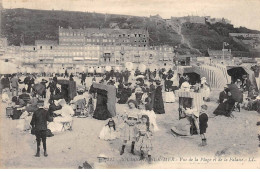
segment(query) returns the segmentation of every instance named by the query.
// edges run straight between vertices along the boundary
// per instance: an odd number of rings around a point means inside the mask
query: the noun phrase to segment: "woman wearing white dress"
[[[200,88],[201,92],[202,94],[203,92],[203,98],[205,101],[209,101],[210,92],[211,92],[209,85],[207,82],[206,78],[204,77],[202,77],[201,80],[201,90]]]
[[[62,115],[54,118],[53,122],[50,122],[48,126],[49,129],[53,132],[59,132],[67,130],[71,128],[72,122],[73,121],[72,116],[74,115],[74,111],[72,107],[66,104],[65,100],[63,99],[62,99],[58,101],[55,101],[55,104],[58,104],[62,106],[62,109],[54,111],[55,114]]]

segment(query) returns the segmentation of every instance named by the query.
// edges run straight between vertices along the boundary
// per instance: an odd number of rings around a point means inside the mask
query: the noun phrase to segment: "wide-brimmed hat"
[[[130,105],[128,104],[133,103],[137,109],[137,102],[135,100],[131,99],[130,99],[127,104]]]

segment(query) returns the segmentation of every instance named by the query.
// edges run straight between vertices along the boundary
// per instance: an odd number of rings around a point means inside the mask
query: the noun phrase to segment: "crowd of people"
[[[37,145],[37,150],[36,157],[40,157],[40,143],[43,142],[44,156],[48,156],[47,152],[46,139],[48,133],[59,132],[72,129],[73,116],[84,118],[88,117],[92,117],[98,120],[107,120],[106,125],[101,129],[99,138],[108,141],[121,138],[122,144],[120,155],[124,154],[127,143],[131,143],[131,153],[135,155],[136,145],[140,153],[140,160],[144,159],[147,154],[148,160],[151,163],[152,149],[152,139],[153,133],[159,130],[156,121],[157,114],[165,114],[165,103],[174,103],[176,98],[176,91],[181,91],[199,93],[203,95],[203,103],[199,109],[195,109],[189,101],[180,98],[180,102],[179,111],[181,115],[180,119],[185,119],[189,124],[185,132],[179,132],[177,128],[172,129],[173,133],[177,135],[185,136],[197,134],[201,136],[203,147],[207,144],[205,135],[207,127],[208,118],[206,102],[210,101],[210,95],[211,89],[204,76],[195,84],[191,85],[190,79],[188,75],[182,75],[171,69],[168,70],[162,69],[151,71],[149,69],[142,72],[137,68],[134,72],[127,69],[122,71],[112,70],[105,73],[99,81],[93,74],[91,83],[85,83],[88,74],[84,73],[74,75],[69,73],[49,75],[49,81],[46,80],[47,74],[20,74],[6,75],[1,77],[1,83],[2,101],[6,102],[12,108],[12,112],[6,112],[14,119],[30,119],[32,133],[36,135]],[[231,88],[227,88],[219,94],[219,105],[213,114],[230,116],[234,106],[237,101],[233,99]],[[126,104],[130,110],[126,110],[124,114],[118,114],[116,110],[116,104]],[[240,85],[239,89],[247,89],[246,84],[242,85],[237,80],[236,87]],[[251,101],[247,106],[259,106],[255,104],[260,101]],[[74,82],[74,77],[79,77],[80,83]],[[85,86],[89,84],[89,87]]]

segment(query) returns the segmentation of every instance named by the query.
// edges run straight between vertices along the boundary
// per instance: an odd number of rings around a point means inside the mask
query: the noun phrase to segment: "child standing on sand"
[[[141,160],[145,159],[145,154],[149,155],[148,156],[148,162],[151,163],[151,156],[152,144],[151,140],[152,134],[150,126],[149,117],[146,115],[142,115],[141,119],[141,123],[138,125],[138,129],[139,131],[137,135],[137,139],[138,143],[140,146],[140,150],[141,154],[140,159]]]
[[[121,156],[124,152],[125,147],[127,143],[127,141],[131,142],[132,143],[131,146],[131,152],[134,156],[135,155],[134,150],[136,139],[137,131],[138,131],[136,127],[137,119],[138,119],[137,115],[133,113],[134,114],[130,113],[132,114],[128,114],[127,120],[125,121],[124,126],[122,130],[122,137],[123,143],[122,148],[120,152],[120,154]]]
[[[208,116],[207,111],[206,113],[208,106],[207,108],[207,104],[206,106],[205,104],[201,106],[201,109],[199,117],[199,123],[200,135],[202,139],[202,144],[200,145],[205,146],[207,145],[206,138],[205,133],[206,135],[206,130],[208,126],[207,121],[208,123]]]
[[[124,152],[124,151],[127,141],[133,142],[132,143],[131,148],[131,152],[134,156],[134,149],[136,140],[136,136],[138,131],[136,126],[138,119],[138,114],[137,114],[139,110],[137,109],[137,105],[136,101],[132,100],[130,100],[129,99],[128,104],[130,111],[131,112],[127,114],[127,118],[125,122],[121,132],[121,136],[123,141],[122,150],[121,148],[120,154],[121,156]]]
[[[94,110],[94,105],[93,98],[91,94],[89,94],[89,98],[87,106],[88,116],[93,116]]]

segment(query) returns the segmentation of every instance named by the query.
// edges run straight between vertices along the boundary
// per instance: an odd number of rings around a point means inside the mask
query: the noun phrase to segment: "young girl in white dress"
[[[108,141],[114,140],[118,138],[118,133],[117,133],[115,121],[111,118],[108,121],[108,122],[102,129],[99,136],[100,139]]]
[[[141,160],[145,159],[145,155],[149,156],[148,157],[148,162],[151,163],[151,158],[152,144],[151,140],[152,134],[152,127],[150,126],[149,117],[146,115],[142,115],[141,119],[141,123],[137,126],[138,130],[137,141],[137,143],[140,147],[140,153],[141,151],[140,160]]]

